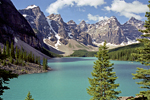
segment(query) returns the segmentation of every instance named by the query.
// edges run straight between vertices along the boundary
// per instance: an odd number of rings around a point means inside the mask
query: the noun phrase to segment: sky
[[[115,16],[122,25],[132,17],[134,17],[137,19],[144,21],[146,20],[145,13],[145,12],[149,11],[149,8],[147,7],[148,3],[149,5],[148,0],[11,0],[15,6],[18,10],[23,9],[24,9],[28,6],[33,5],[39,6],[42,12],[47,16],[51,14],[60,14],[64,21],[65,22],[67,22],[71,20],[75,21],[78,25],[82,20],[84,20],[89,24],[93,24],[99,21],[110,18],[111,16]]]

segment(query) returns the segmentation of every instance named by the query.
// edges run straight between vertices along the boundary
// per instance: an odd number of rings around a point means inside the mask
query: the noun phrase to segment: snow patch
[[[96,25],[96,28],[100,27],[98,26],[100,25]]]
[[[23,14],[24,18],[25,17],[29,16],[27,14]]]
[[[138,24],[138,26],[141,26],[141,24]]]
[[[58,35],[59,34],[55,32],[51,25],[51,20],[47,18],[47,21],[50,27],[50,31],[51,29],[55,34],[56,39],[57,37],[57,44],[56,42],[55,47],[58,51],[59,50],[58,47],[60,44],[61,46],[60,38],[62,38]]]
[[[118,30],[119,29],[118,25],[115,29],[116,30]]]
[[[48,37],[49,41],[51,38],[52,37]]]
[[[61,46],[60,37],[57,33],[56,35],[54,36],[58,39],[56,45],[55,43],[55,48],[59,50],[58,47],[60,44]]]
[[[128,39],[130,38],[126,37],[127,41],[128,42],[123,42],[120,44],[116,44],[108,43],[105,45],[109,47],[113,47],[124,46],[129,45],[137,43],[139,43],[139,41]],[[94,41],[96,40],[93,40],[93,44],[96,44],[97,46],[102,45],[104,45],[104,42],[98,43]]]
[[[44,26],[44,30],[45,29],[48,27]]]
[[[34,24],[34,22],[32,21],[29,23]]]
[[[54,30],[51,25],[51,21],[53,21],[47,18],[47,21],[50,27],[50,31],[51,29],[55,34],[56,35],[57,34]]]
[[[24,9],[32,9],[37,7],[39,6],[34,5],[30,5],[32,6],[28,6],[27,8]]]
[[[123,42],[119,45],[123,46],[132,44],[139,43],[139,41],[128,39],[130,38],[126,37],[127,41],[128,42]]]
[[[18,41],[16,37],[14,39],[15,43],[19,42]]]
[[[118,45],[110,43],[107,43],[106,46],[111,47],[109,46],[114,46],[112,47],[116,46],[117,48]],[[97,46],[104,45],[104,42],[98,43],[94,41],[93,44],[96,44]]]
[[[74,38],[70,35],[73,33],[68,33],[68,35],[71,39]]]

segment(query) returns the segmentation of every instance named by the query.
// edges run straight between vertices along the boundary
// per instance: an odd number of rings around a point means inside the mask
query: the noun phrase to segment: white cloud
[[[95,21],[99,21],[104,20],[109,18],[107,16],[103,17],[102,15],[102,17],[98,15],[96,15],[88,14],[88,19],[91,20]]]
[[[49,5],[50,6],[46,9],[46,13],[47,12],[50,14],[54,13],[58,13],[58,9],[59,10],[65,7],[66,6],[74,6],[76,3],[76,5],[81,7],[82,6],[92,6],[96,8],[98,7],[96,6],[100,6],[104,4],[105,4],[104,0],[57,0],[57,1]]]
[[[79,11],[84,12],[87,10],[79,8]]]
[[[124,16],[128,18],[134,17],[138,19],[142,19],[142,17],[138,14],[142,13],[145,13],[146,11],[150,11],[149,10],[146,4],[142,4],[141,2],[137,1],[133,1],[132,3],[128,3],[123,0],[114,0],[111,5],[111,7],[107,6],[104,8],[108,11],[113,11],[118,13],[122,16]]]

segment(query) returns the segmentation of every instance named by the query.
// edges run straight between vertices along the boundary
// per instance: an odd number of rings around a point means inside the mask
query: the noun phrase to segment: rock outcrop
[[[6,43],[6,40],[11,41],[15,42],[14,41],[14,38],[17,37],[19,38],[26,43],[33,47],[38,48],[40,49],[41,45],[39,41],[34,32],[27,21],[17,10],[13,4],[10,0],[1,0],[0,7],[0,38],[1,36],[0,42],[2,43]]]
[[[27,8],[20,10],[19,11],[26,19],[34,31],[36,35],[39,39],[43,47],[45,47],[45,44],[43,42],[43,38],[45,38],[49,35],[50,31],[50,26],[48,24],[47,20],[45,16],[38,6],[34,5],[30,5],[32,6],[28,6]]]

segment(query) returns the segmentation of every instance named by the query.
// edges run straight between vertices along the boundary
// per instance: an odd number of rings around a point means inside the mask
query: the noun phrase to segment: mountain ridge
[[[37,12],[39,8],[40,9],[39,7],[35,5],[33,6],[35,7],[28,7],[33,9],[23,9],[18,11],[23,15],[27,15],[25,16],[24,16],[28,21],[32,27],[33,28],[41,32],[39,38],[42,38],[39,40],[43,41],[43,39],[49,39],[51,43],[49,43],[54,45],[49,45],[49,48],[53,47],[58,50],[59,46],[57,46],[62,44],[65,45],[69,44],[69,39],[73,39],[78,42],[83,44],[86,46],[90,45],[93,46],[98,45],[102,43],[106,40],[107,43],[114,45],[126,45],[134,43],[137,43],[136,39],[139,38],[141,38],[142,33],[137,30],[140,29],[144,29],[143,25],[145,23],[132,17],[126,23],[122,24],[121,24],[115,16],[113,16],[106,20],[102,20],[94,24],[88,24],[83,20],[78,24],[72,20],[68,21],[69,22],[64,22],[63,19],[60,14],[52,14],[46,17],[41,10],[39,10],[40,14],[42,15],[42,19],[40,21],[38,15],[33,15],[30,13]],[[33,22],[26,16],[30,16],[34,19],[32,19],[34,22],[35,23],[38,23],[35,28],[32,24],[34,23]],[[45,28],[44,29],[42,24],[43,24],[44,21],[47,24],[44,24],[47,27]],[[45,31],[40,31],[43,27],[43,30],[49,30],[44,33],[44,32]]]

